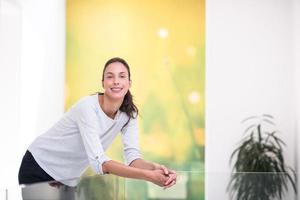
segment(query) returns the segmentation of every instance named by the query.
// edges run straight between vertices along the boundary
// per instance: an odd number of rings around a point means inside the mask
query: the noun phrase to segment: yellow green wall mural
[[[104,62],[113,57],[122,57],[128,62],[131,68],[132,78],[131,92],[140,111],[139,124],[139,134],[141,150],[145,159],[162,163],[181,171],[191,171],[204,172],[204,151],[205,147],[204,132],[204,103],[205,95],[204,91],[205,75],[205,0],[194,0],[182,1],[178,0],[150,1],[126,0],[67,0],[67,41],[66,80],[65,87],[66,97],[65,108],[67,109],[81,97],[101,91],[101,75]],[[190,186],[190,199],[204,199],[204,175],[201,180]],[[123,161],[122,145],[118,137],[107,153],[116,160]]]

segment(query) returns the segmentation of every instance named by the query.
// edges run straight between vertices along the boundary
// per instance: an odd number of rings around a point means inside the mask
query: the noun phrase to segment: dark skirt
[[[42,182],[53,181],[55,180],[41,168],[35,160],[31,153],[27,150],[22,160],[21,166],[20,167],[18,176],[19,182],[19,184],[29,184]]]

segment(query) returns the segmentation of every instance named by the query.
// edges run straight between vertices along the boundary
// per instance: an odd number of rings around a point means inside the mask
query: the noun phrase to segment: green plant
[[[283,193],[288,190],[288,182],[290,182],[295,193],[297,193],[296,184],[296,175],[294,170],[285,164],[283,153],[283,147],[286,144],[276,135],[280,132],[276,130],[274,119],[271,115],[263,114],[265,115],[249,117],[241,122],[246,123],[247,127],[244,132],[244,136],[240,144],[233,152],[230,159],[231,164],[234,158],[236,158],[233,167],[233,172],[229,183],[227,189],[231,198],[231,199],[246,200],[260,200],[283,199]]]

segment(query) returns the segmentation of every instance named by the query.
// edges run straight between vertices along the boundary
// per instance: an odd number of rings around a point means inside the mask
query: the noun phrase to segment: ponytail
[[[122,129],[127,125],[128,125],[129,122],[131,118],[136,118],[138,114],[138,110],[137,106],[133,103],[133,98],[131,93],[128,89],[128,91],[125,96],[122,105],[121,103],[120,111],[125,112],[128,117],[128,119],[124,126],[123,125]]]

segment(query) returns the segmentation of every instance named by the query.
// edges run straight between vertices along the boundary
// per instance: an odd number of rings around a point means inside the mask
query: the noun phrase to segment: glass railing
[[[164,190],[164,189],[152,183],[138,180],[130,179],[125,179],[125,188],[126,200],[167,200],[175,199],[182,200],[200,200],[204,199],[204,173],[200,172],[190,171],[177,171],[178,176],[176,184],[170,188]]]
[[[177,183],[172,188],[164,189],[149,182],[132,179],[126,179],[111,175],[100,176],[96,175],[82,177],[77,187],[66,187],[68,186],[53,187],[47,182],[35,184],[18,186],[14,187],[0,188],[0,200],[17,200],[21,199],[28,200],[176,200],[220,200],[232,200],[236,199],[241,200],[245,199],[254,200],[279,200],[279,193],[282,192],[282,200],[292,200],[297,199],[296,195],[293,189],[293,185],[288,181],[289,177],[284,173],[236,173],[232,174],[228,173],[206,173],[194,171],[178,171]],[[205,193],[204,190],[205,177],[207,183]],[[285,182],[288,189],[288,192],[285,192]]]

